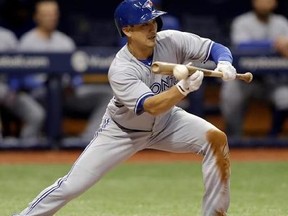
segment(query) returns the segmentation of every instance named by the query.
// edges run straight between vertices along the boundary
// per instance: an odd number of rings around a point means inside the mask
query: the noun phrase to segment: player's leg
[[[144,148],[146,138],[144,133],[137,133],[129,134],[119,129],[112,120],[108,118],[103,120],[102,126],[91,142],[76,161],[70,171],[67,175],[59,179],[52,185],[44,190],[31,202],[27,208],[20,213],[20,216],[51,216],[71,200],[84,192],[97,182],[105,173],[121,162],[125,160],[138,151]]]
[[[203,200],[203,216],[214,216],[225,215],[228,209],[230,200],[229,194],[230,194],[229,184],[230,174],[230,165],[228,145],[226,135],[221,131],[211,124],[203,119],[179,109],[175,109],[174,113],[165,129],[157,134],[153,138],[149,147],[150,148],[173,152],[184,153],[189,153],[189,152],[203,155],[203,161],[202,170],[204,182],[205,192]]]
[[[24,139],[35,138],[36,138],[40,136],[41,129],[43,129],[43,126],[45,118],[45,111],[43,107],[31,97],[29,95],[25,94],[19,93],[15,98],[14,102],[10,108],[16,115],[24,121],[24,125],[21,131],[20,137]]]
[[[41,105],[39,104],[31,97],[27,94],[23,93],[16,93],[9,88],[5,83],[0,83],[0,103],[4,105],[8,109],[10,110],[25,123],[21,131],[21,138],[36,138],[39,134],[43,125],[45,117],[45,112]]]
[[[273,86],[270,87],[268,91],[270,92],[272,88],[271,100],[273,105],[273,106],[272,120],[271,129],[269,133],[270,136],[276,136],[280,134],[288,112],[288,101],[287,97],[288,91],[288,86],[284,85],[278,85],[277,87]]]
[[[89,86],[86,92],[82,93],[90,96],[86,99],[90,99],[89,98],[93,101],[96,97],[97,98],[96,103],[93,104],[93,109],[91,114],[90,112],[90,116],[86,127],[81,135],[81,137],[85,140],[89,139],[94,136],[95,131],[99,126],[101,122],[101,119],[106,110],[107,105],[113,96],[113,93],[111,88],[110,85],[104,84],[102,85],[97,85]]]

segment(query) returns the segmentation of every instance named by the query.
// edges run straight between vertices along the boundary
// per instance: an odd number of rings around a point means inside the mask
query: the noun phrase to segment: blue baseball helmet
[[[119,4],[114,13],[114,18],[116,27],[121,37],[125,36],[122,30],[122,28],[130,25],[134,25],[146,23],[154,19],[156,19],[158,31],[160,31],[163,25],[162,20],[160,17],[161,15],[166,14],[166,12],[158,10],[155,9],[151,0],[124,0]]]

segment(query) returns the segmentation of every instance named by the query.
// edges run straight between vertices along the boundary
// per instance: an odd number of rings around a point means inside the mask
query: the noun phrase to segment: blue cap
[[[120,35],[120,36],[124,36],[124,33],[122,32],[122,28],[130,25],[134,25],[146,23],[154,19],[156,19],[158,26],[158,31],[161,30],[163,24],[161,19],[160,16],[167,13],[163,11],[157,10],[153,7],[153,5],[152,1],[148,0],[124,0],[119,4],[114,13],[114,16],[115,24]]]

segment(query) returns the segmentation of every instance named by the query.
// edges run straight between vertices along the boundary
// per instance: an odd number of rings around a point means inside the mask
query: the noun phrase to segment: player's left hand
[[[223,75],[222,80],[227,81],[234,80],[236,77],[236,70],[232,65],[230,62],[226,61],[219,61],[215,70],[213,71],[218,71],[223,73]]]

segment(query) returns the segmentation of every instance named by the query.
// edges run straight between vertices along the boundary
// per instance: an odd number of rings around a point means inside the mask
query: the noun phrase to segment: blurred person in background
[[[40,0],[35,3],[34,20],[37,26],[24,34],[20,39],[19,50],[27,52],[73,52],[76,48],[74,41],[68,36],[57,29],[60,14],[58,2],[55,0]],[[84,84],[81,77],[77,75],[73,76],[65,75],[63,77],[64,105],[64,115],[67,113],[80,112],[84,110],[90,110],[90,117],[87,125],[80,137],[85,140],[90,140],[93,136],[96,129],[100,124],[103,115],[106,109],[106,105],[112,97],[112,93],[109,86],[101,86],[88,84]],[[46,90],[45,85],[47,78],[46,74],[37,74],[39,75],[27,76],[24,82],[26,88],[30,89],[31,94],[45,105]],[[86,109],[83,106],[91,107]],[[65,95],[68,91],[70,93]]]
[[[275,136],[280,133],[288,108],[288,74],[262,74],[260,75],[254,75],[253,82],[248,85],[240,81],[235,80],[235,82],[224,82],[220,93],[221,101],[221,109],[226,122],[227,135],[236,138],[240,138],[242,135],[243,122],[246,109],[250,98],[257,98],[263,100],[268,100],[271,104],[273,108],[273,121],[270,133],[271,136]],[[236,50],[249,51],[247,50],[260,49],[275,52],[282,56],[288,58],[288,21],[284,16],[273,13],[277,6],[277,0],[252,0],[252,4],[253,10],[238,16],[232,21],[231,30],[231,40],[232,44]]]
[[[44,111],[42,107],[31,97],[27,94],[23,92],[17,92],[7,84],[6,75],[2,74],[0,78],[0,105],[2,109],[1,115],[3,113],[3,109],[7,110],[20,119],[23,124],[21,128],[20,134],[20,138],[27,143],[33,142],[37,141],[41,133],[41,126],[44,120]],[[0,27],[0,52],[16,51],[18,44],[18,40],[14,33],[6,28]],[[10,137],[3,139],[8,144],[13,141],[14,144],[17,140]]]

